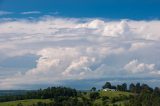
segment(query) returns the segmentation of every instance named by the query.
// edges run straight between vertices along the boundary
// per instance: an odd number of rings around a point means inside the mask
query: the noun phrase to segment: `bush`
[[[89,93],[91,94],[89,95],[91,99],[91,100],[95,100],[95,99],[99,98],[99,93],[97,92],[91,92],[93,93]]]
[[[102,99],[102,101],[108,100],[110,98],[107,96],[103,96]]]

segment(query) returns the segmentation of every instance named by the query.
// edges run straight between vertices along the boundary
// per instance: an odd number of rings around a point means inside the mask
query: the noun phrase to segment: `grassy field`
[[[31,99],[29,100],[23,100],[13,101],[0,103],[0,106],[17,106],[17,104],[21,103],[24,105],[22,106],[27,106],[33,104],[35,104],[39,102],[48,103],[52,101],[49,99]]]
[[[125,98],[124,99],[128,97],[129,99],[129,96],[134,95],[132,93],[119,91],[100,91],[99,94],[100,92],[100,96],[101,98],[94,101],[94,105],[99,106],[103,106],[103,102],[102,98],[105,97],[106,97],[110,98],[105,101],[108,102],[109,102],[109,106],[113,106],[113,104],[121,104],[121,106],[126,106],[124,104],[127,100],[128,99],[124,100],[121,100],[117,101],[114,103],[111,102],[115,99],[116,101],[117,97],[119,99]]]
[[[110,106],[114,105],[113,104],[112,102],[113,98],[121,98],[125,96],[126,97],[130,97],[128,96],[133,95],[132,93],[119,91],[99,91],[100,95],[100,98],[95,100],[94,102],[95,106],[103,106],[103,102],[102,98],[104,97],[108,97],[107,102],[111,103],[110,104]],[[38,102],[48,103],[52,101],[49,99],[31,99],[29,100],[23,100],[13,101],[0,103],[0,106],[17,106],[18,103],[22,103],[23,105],[24,106],[28,106],[32,104],[36,104]],[[121,100],[114,103],[118,104],[122,104],[120,105],[125,106],[123,105],[126,100]],[[89,97],[90,92],[89,92],[85,95],[88,99]]]
[[[127,97],[131,95],[132,95],[132,94],[128,92],[116,91],[100,91],[100,95],[101,97],[106,96],[110,97],[109,98],[123,96],[127,96]]]

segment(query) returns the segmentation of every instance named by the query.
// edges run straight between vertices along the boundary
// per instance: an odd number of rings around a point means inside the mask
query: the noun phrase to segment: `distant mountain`
[[[0,90],[0,96],[4,96],[13,95],[23,95],[27,93],[29,91],[25,90]]]

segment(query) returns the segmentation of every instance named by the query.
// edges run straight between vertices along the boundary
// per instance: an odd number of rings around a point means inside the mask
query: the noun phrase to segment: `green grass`
[[[17,106],[18,103],[22,103],[24,105],[22,106],[27,106],[33,104],[35,104],[39,102],[48,103],[52,102],[51,101],[50,99],[30,99],[28,100],[20,100],[16,101],[4,102],[0,103],[0,106]]]
[[[119,98],[123,97],[124,96],[129,97],[130,95],[134,95],[132,93],[119,91],[101,91],[99,92],[100,94],[101,99],[98,99],[94,101],[95,106],[103,106],[103,102],[102,97],[106,96],[110,98],[107,100],[107,101],[109,105],[109,106],[113,106],[113,104],[121,104],[121,106],[125,106],[124,103],[128,100],[121,100],[114,103],[112,103],[112,99],[116,97]]]
[[[106,96],[108,96],[110,98],[114,97],[125,96],[129,97],[130,95],[134,95],[132,93],[119,91],[100,91],[100,95],[101,97]]]

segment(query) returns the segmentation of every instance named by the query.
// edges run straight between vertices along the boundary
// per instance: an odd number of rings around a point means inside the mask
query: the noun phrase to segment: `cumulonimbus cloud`
[[[53,81],[55,82],[61,80],[89,79],[122,76],[132,76],[143,75],[143,77],[153,75],[157,75],[154,73],[160,73],[158,72],[160,61],[160,57],[156,57],[160,54],[160,44],[159,46],[160,36],[159,34],[160,20],[144,21],[125,20],[113,21],[109,21],[97,19],[85,19],[65,18],[45,17],[41,17],[43,18],[30,20],[26,19],[21,19],[5,21],[0,23],[0,53],[2,56],[1,61],[12,57],[19,56],[23,56],[29,54],[39,56],[39,59],[35,60],[37,62],[35,67],[24,72],[19,71],[14,74],[16,75],[8,75],[3,77],[0,82],[0,85],[4,86],[4,88],[15,88],[19,85],[25,84],[50,83]]]

